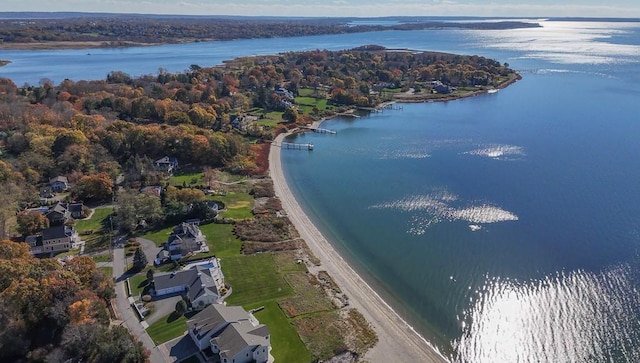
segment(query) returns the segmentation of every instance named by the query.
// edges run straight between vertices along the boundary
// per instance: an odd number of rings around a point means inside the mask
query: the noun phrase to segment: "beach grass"
[[[292,294],[293,290],[278,272],[272,254],[268,253],[254,255],[231,257],[221,259],[221,263],[225,276],[226,282],[232,287],[233,291],[226,301],[231,305],[243,305],[271,300],[288,296]]]
[[[307,274],[298,272],[285,275],[285,279],[290,286],[294,289],[295,295],[279,301],[279,305],[283,312],[290,318],[298,316],[326,311],[334,310],[335,307],[318,284],[314,285],[311,283],[310,278]]]
[[[339,352],[347,350],[347,348],[343,337],[344,333],[341,329],[342,324],[340,324],[341,320],[337,311],[333,311],[305,316],[293,320],[293,323],[299,335],[311,353],[313,361],[322,360],[332,357]]]

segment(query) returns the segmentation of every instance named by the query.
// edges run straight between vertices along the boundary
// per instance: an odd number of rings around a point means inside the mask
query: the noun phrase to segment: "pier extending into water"
[[[335,130],[321,128],[315,127],[302,127],[308,130],[310,130],[316,133],[333,134],[333,135],[337,134],[337,131]]]
[[[310,151],[313,150],[313,146],[314,147],[312,143],[292,143],[282,142],[280,145],[281,148],[292,149],[296,149],[303,150],[305,149]]]

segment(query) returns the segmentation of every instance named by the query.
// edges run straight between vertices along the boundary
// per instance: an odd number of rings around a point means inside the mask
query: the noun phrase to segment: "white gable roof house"
[[[189,268],[183,270],[167,273],[158,274],[154,276],[154,296],[161,297],[167,295],[179,293],[184,294],[186,299],[190,302],[193,309],[198,310],[202,309],[211,304],[221,303],[228,293],[226,288],[223,276],[218,259],[213,258],[204,263],[194,265]]]
[[[252,362],[263,363],[269,361],[270,335],[268,328],[259,322],[252,314],[245,311],[241,306],[227,306],[220,304],[215,304],[208,307],[187,321],[188,332],[198,348],[206,352],[209,348],[214,355],[219,357],[220,363],[241,363]]]
[[[208,247],[206,243],[206,237],[200,230],[196,223],[191,223],[183,222],[175,228],[165,244],[165,248],[170,254],[172,260],[177,260],[191,253],[204,252],[208,252]]]

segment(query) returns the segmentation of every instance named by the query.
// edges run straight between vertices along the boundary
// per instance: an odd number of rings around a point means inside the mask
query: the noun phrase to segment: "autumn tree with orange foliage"
[[[110,328],[106,302],[112,295],[113,282],[96,268],[92,258],[80,257],[71,260],[64,266],[54,259],[39,259],[32,257],[26,244],[0,240],[0,302],[0,356],[0,361],[81,361],[104,362],[148,362],[148,353],[143,347],[127,330],[120,327]]]

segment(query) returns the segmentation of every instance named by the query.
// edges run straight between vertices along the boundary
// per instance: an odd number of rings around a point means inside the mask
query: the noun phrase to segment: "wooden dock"
[[[314,127],[302,127],[308,130],[310,130],[316,133],[333,134],[333,135],[337,134],[337,132],[336,130],[326,129]]]
[[[281,148],[292,149],[304,150],[305,149],[310,151],[313,150],[313,144],[311,143],[290,143],[282,142],[280,145]]]

